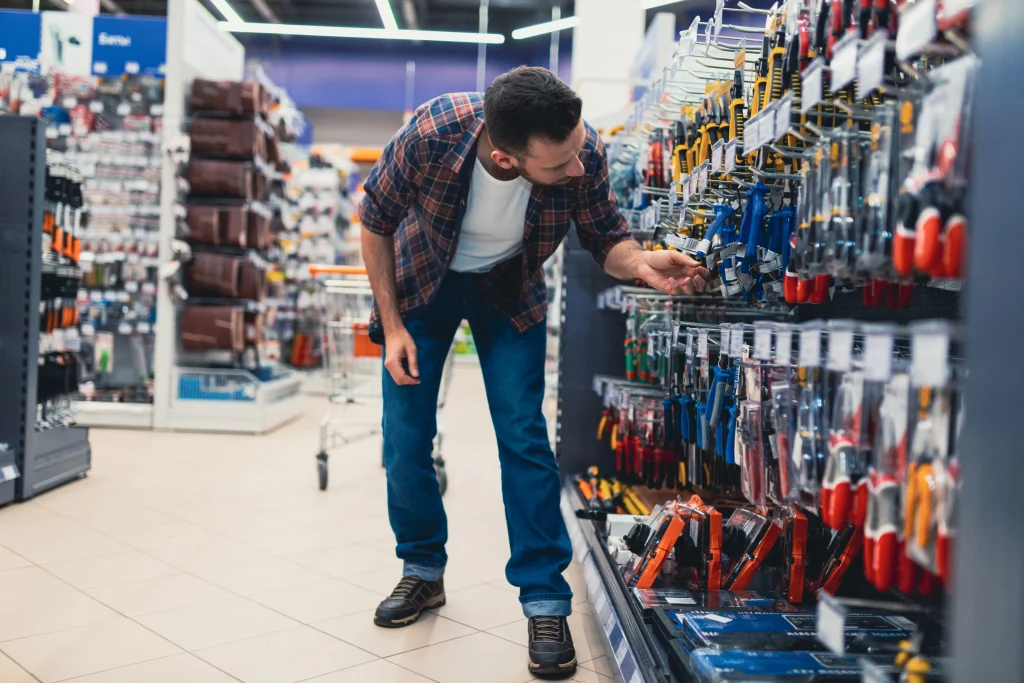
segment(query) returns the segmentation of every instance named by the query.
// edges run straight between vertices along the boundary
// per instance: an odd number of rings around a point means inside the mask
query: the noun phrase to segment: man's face
[[[531,140],[528,155],[521,159],[499,150],[494,150],[493,157],[496,163],[503,168],[517,170],[522,177],[536,185],[547,186],[563,186],[583,175],[585,170],[579,156],[584,146],[586,134],[582,118],[577,127],[564,142],[554,142],[535,137]]]

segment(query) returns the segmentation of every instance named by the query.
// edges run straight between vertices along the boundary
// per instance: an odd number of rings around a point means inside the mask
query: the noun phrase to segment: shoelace
[[[391,595],[391,597],[398,598],[404,598],[410,596],[414,591],[421,581],[417,576],[406,576],[401,579]]]
[[[533,620],[534,630],[534,638],[535,642],[560,642],[563,640],[562,633],[562,620],[558,617],[538,617]]]

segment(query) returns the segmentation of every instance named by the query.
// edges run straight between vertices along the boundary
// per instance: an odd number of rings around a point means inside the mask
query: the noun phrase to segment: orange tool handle
[[[365,276],[367,273],[365,267],[361,266],[338,265],[316,264],[309,264],[308,268],[311,275],[315,277],[319,275],[332,275]]]

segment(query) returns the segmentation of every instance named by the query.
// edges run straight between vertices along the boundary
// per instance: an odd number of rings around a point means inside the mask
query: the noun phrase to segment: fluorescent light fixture
[[[376,4],[382,20],[385,29],[394,30],[398,30],[398,26],[390,4],[390,0],[376,0]]]
[[[525,27],[513,31],[511,35],[515,39],[519,40],[546,34],[574,27],[580,25],[580,19],[577,17],[569,17],[563,19]]]
[[[210,1],[222,16],[225,21],[235,23],[243,23],[243,21],[240,17],[226,0],[210,0]]]
[[[644,9],[651,9],[672,4],[676,4],[685,0],[644,0],[641,6]]]
[[[246,22],[239,20],[220,22],[219,27],[225,32],[339,38],[349,38],[395,40],[424,41],[485,44],[501,44],[506,41],[503,34],[433,31],[425,30],[379,29],[348,27],[338,27]]]

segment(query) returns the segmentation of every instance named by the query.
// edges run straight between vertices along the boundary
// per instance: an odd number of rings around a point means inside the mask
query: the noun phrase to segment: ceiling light
[[[515,39],[524,39],[575,27],[581,23],[579,17],[569,17],[563,19],[525,27],[513,31],[511,35]]]
[[[246,22],[240,20],[220,22],[220,28],[225,32],[320,37],[423,41],[487,44],[502,44],[506,40],[502,34],[435,31],[423,30],[402,30],[359,28],[353,27],[336,27]]]
[[[385,29],[394,30],[398,30],[398,26],[390,4],[390,0],[376,0],[376,4],[382,20]]]
[[[644,0],[641,6],[644,9],[651,9],[672,4],[676,4],[685,0]]]
[[[235,23],[243,23],[243,21],[240,17],[226,0],[210,0],[210,1],[222,16],[225,21]]]

